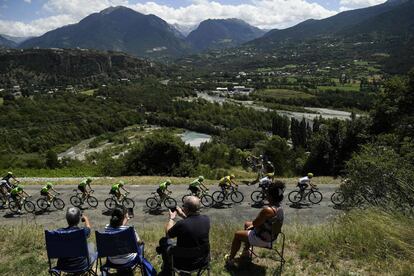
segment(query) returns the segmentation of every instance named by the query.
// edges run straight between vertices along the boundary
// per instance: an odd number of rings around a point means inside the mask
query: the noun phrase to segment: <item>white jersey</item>
[[[303,177],[299,179],[299,183],[305,185],[303,184],[308,184],[309,186],[310,182],[310,178],[308,176],[304,176],[306,177]]]
[[[269,177],[266,176],[266,177],[260,179],[259,181],[259,185],[269,185],[273,182],[272,181]]]

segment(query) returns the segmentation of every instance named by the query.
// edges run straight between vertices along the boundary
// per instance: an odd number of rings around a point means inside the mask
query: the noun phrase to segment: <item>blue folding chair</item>
[[[144,275],[142,263],[143,263],[144,253],[144,244],[138,244],[135,233],[134,227],[128,227],[130,228],[119,230],[119,231],[107,233],[103,232],[95,231],[96,242],[98,254],[98,259],[97,268],[98,264],[103,275],[108,274],[110,269],[114,269],[118,271],[134,270],[139,267],[142,275]],[[112,257],[132,253],[137,253],[137,257],[135,259],[128,263],[121,265],[111,263],[109,260],[106,260],[105,264],[102,264],[102,258]]]
[[[49,274],[53,276],[57,275],[61,275],[61,273],[76,274],[81,274],[88,273],[88,275],[98,275],[93,270],[93,264],[96,259],[96,255],[90,258],[87,241],[87,237],[83,229],[76,229],[69,231],[63,231],[59,230],[51,231],[45,230],[45,237],[49,268]],[[59,266],[59,262],[55,267],[52,267],[52,259],[64,259],[67,258],[85,258],[86,264],[81,267],[65,267]]]

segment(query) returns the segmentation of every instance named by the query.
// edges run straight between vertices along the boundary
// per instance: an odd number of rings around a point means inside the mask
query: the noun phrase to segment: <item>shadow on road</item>
[[[7,218],[13,218],[17,216],[20,217],[20,215],[19,214],[11,213],[7,213],[2,217]]]
[[[211,206],[212,208],[219,209],[226,209],[232,207],[233,204],[231,203],[222,202],[220,203],[216,203]]]
[[[290,208],[299,209],[304,209],[311,208],[311,204],[309,203],[304,203],[298,202],[300,203],[293,203],[289,205]]]
[[[156,209],[152,209],[154,210],[148,209],[145,210],[144,208],[144,212],[151,215],[158,216],[162,215],[166,212],[164,211],[168,211],[165,209],[160,208]]]
[[[112,212],[111,210],[107,209],[102,211],[102,215],[109,216],[111,216]]]

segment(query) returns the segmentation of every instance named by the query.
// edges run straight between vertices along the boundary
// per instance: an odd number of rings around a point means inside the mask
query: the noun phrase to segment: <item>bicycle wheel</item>
[[[251,198],[253,202],[258,203],[262,202],[264,200],[264,196],[262,192],[263,191],[258,190],[257,191],[253,191],[251,195]]]
[[[231,200],[235,203],[241,203],[244,199],[244,195],[239,191],[233,191],[230,196]]]
[[[311,191],[308,196],[309,201],[314,204],[317,204],[322,201],[323,196],[322,195],[319,191]]]
[[[176,207],[177,205],[177,204],[176,200],[170,197],[168,197],[164,200],[164,204],[166,208],[171,209]]]
[[[223,192],[221,191],[217,191],[212,194],[212,199],[213,197],[214,202],[219,203],[223,202],[225,198],[225,196]]]
[[[214,202],[213,198],[211,197],[213,196],[207,195],[203,195],[201,198],[201,202],[203,206],[208,207],[212,206],[212,205]]]
[[[302,197],[301,193],[299,192],[301,191],[293,190],[295,191],[291,191],[288,195],[288,198],[290,202],[295,203],[299,203],[301,201]]]
[[[135,202],[130,198],[124,198],[122,202],[122,205],[126,208],[134,208],[135,206]]]
[[[58,198],[54,198],[53,203],[54,207],[59,210],[60,210],[64,209],[65,205],[64,201],[62,199]]]
[[[345,200],[343,193],[339,192],[336,192],[332,194],[331,198],[331,202],[336,205],[338,206],[343,204]]]
[[[34,203],[30,201],[26,201],[24,204],[24,208],[27,212],[32,213],[34,212],[36,208]]]
[[[49,207],[48,204],[47,200],[44,198],[39,198],[36,202],[37,206],[42,210],[44,211],[45,210]]]
[[[104,202],[105,207],[110,210],[114,209],[117,205],[116,199],[115,201],[113,198],[107,198]]]
[[[5,196],[1,195],[0,196],[0,207],[1,209],[6,207],[7,200]]]
[[[75,195],[70,198],[70,203],[75,207],[80,207],[82,204],[82,199]]]
[[[146,201],[146,205],[149,209],[153,210],[157,208],[159,205],[159,204],[156,198],[154,197],[150,197],[152,198],[148,198]]]
[[[87,200],[87,204],[88,203],[90,207],[95,208],[98,206],[98,199],[96,197],[92,196],[88,196]]]
[[[12,212],[16,213],[18,210],[18,205],[16,201],[10,201],[9,204],[9,208]]]

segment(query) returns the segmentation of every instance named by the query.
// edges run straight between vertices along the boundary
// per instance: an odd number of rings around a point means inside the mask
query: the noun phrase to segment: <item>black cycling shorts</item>
[[[86,188],[84,186],[80,186],[79,184],[78,189],[82,192],[86,192]]]
[[[40,194],[43,196],[48,196],[48,192],[41,191]]]
[[[189,190],[193,193],[198,193],[200,190],[198,187],[190,186],[189,185]]]

